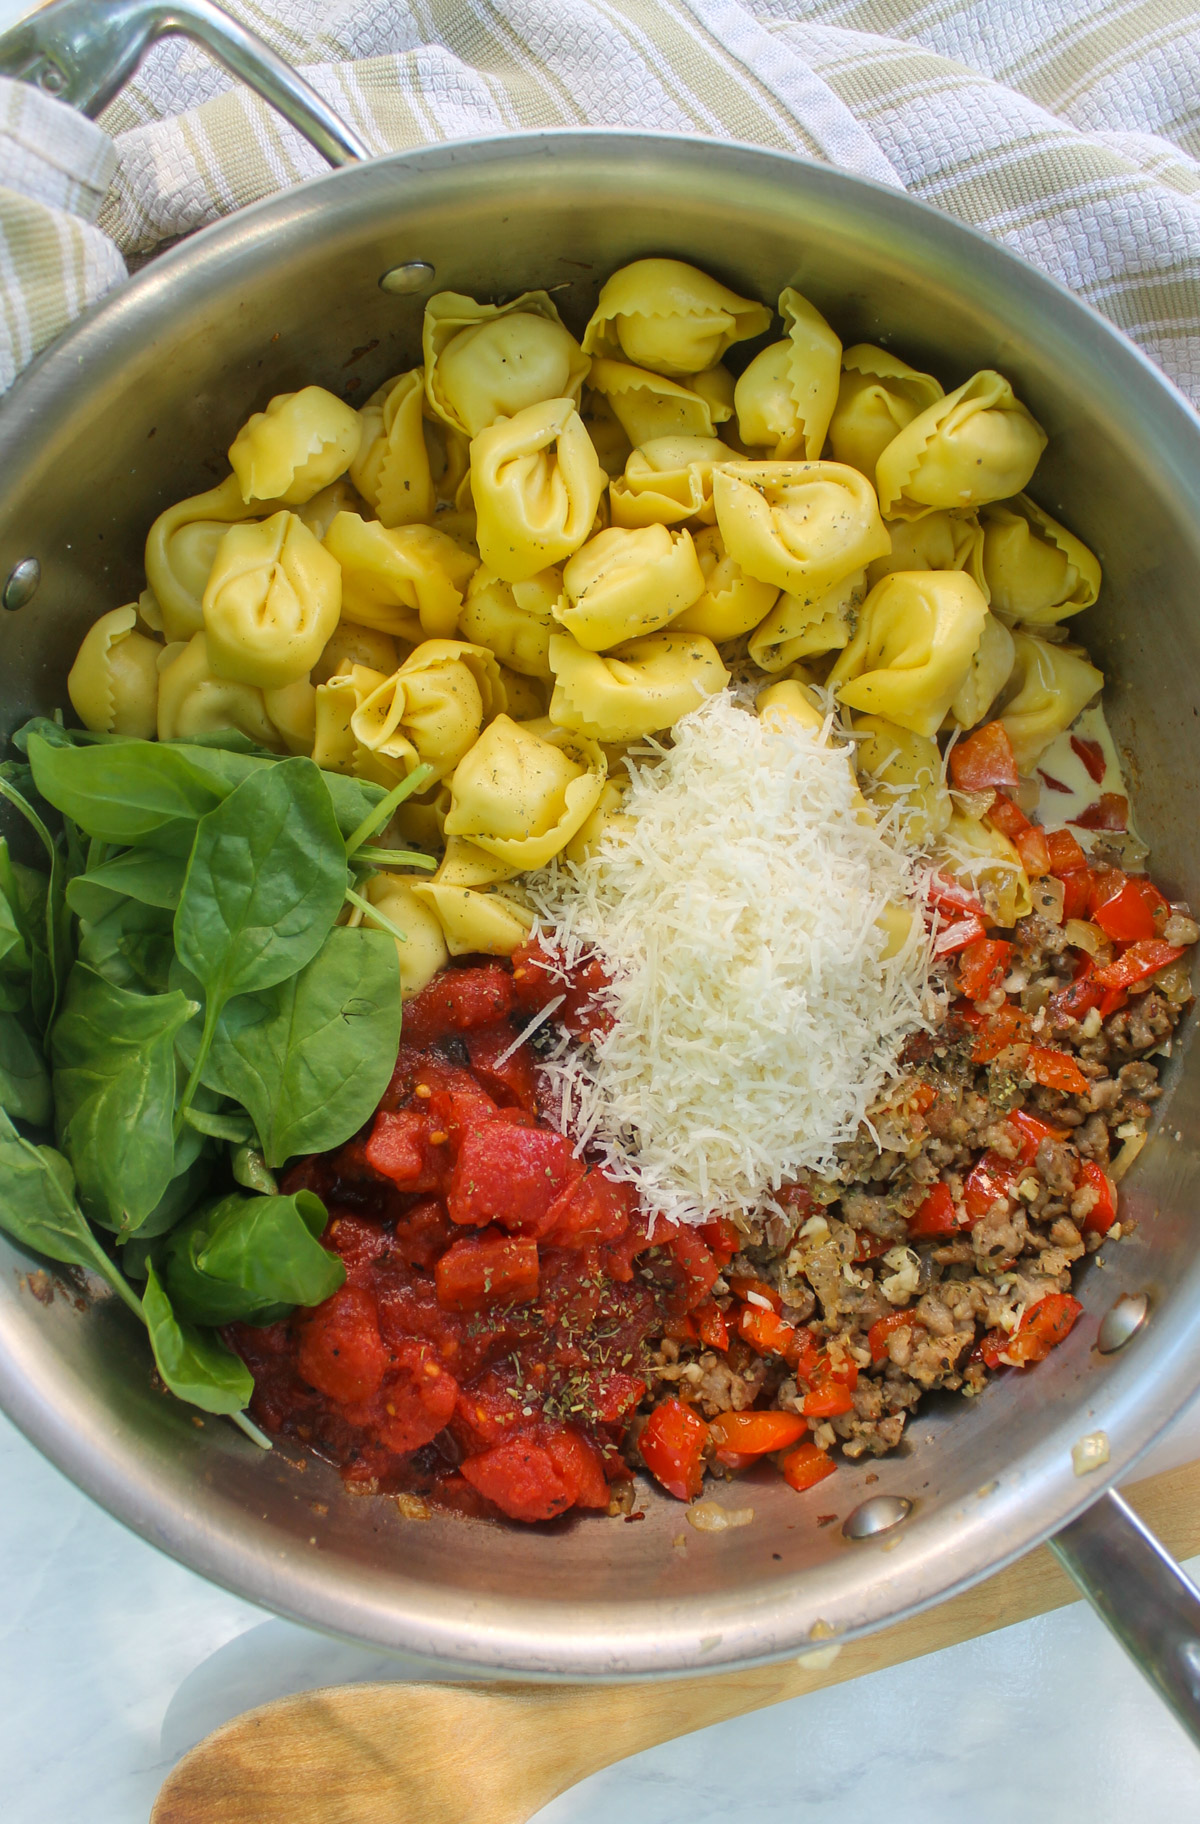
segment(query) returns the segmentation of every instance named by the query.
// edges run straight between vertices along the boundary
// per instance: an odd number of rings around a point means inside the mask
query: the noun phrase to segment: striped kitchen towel
[[[1195,403],[1200,404],[1200,12],[1179,0],[226,0],[227,9],[271,42],[379,152],[468,136],[551,127],[632,126],[733,139],[794,151],[897,186],[995,237],[1087,299],[1141,344]],[[119,254],[138,263],[165,242],[327,167],[295,132],[185,40],[161,44],[99,122],[115,149],[115,173],[97,216],[94,208],[107,176],[104,136],[39,95],[35,110],[10,99],[17,85],[0,83],[0,387],[122,270]]]

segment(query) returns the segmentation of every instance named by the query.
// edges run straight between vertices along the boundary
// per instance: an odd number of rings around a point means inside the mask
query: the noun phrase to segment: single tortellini
[[[550,681],[549,640],[555,628],[553,609],[562,592],[562,571],[553,566],[520,583],[506,583],[482,565],[471,578],[457,627],[464,639],[490,648],[502,665],[527,677]]]
[[[526,940],[534,922],[533,913],[498,891],[485,892],[462,886],[429,881],[414,883],[412,891],[437,919],[450,955],[479,954],[509,956]]]
[[[370,776],[389,787],[401,782],[416,762],[406,767],[400,761],[370,756],[353,731],[353,717],[364,702],[389,680],[386,675],[365,665],[347,661],[342,668],[316,687],[312,757],[322,769],[349,775]]]
[[[658,632],[629,642],[603,656],[589,651],[565,634],[551,639],[550,658],[556,681],[549,714],[554,724],[606,742],[629,741],[671,726],[708,696],[724,688],[730,677],[713,643],[706,637],[672,632]]]
[[[139,611],[132,603],[109,611],[95,622],[82,641],[67,680],[69,698],[83,725],[94,732],[119,734],[144,739],[153,738],[157,727],[158,663],[163,646],[135,630]]]
[[[632,822],[621,810],[628,781],[608,777],[596,806],[563,851],[565,859],[580,866],[596,851],[607,833]]]
[[[865,573],[859,569],[817,598],[802,598],[787,592],[780,594],[772,610],[754,630],[748,643],[749,656],[765,672],[781,672],[801,660],[845,648],[852,632],[852,614],[866,595]]]
[[[491,721],[456,769],[451,782],[452,804],[444,824],[446,836],[462,836],[498,859],[520,870],[541,868],[571,840],[600,799],[607,771],[603,754],[593,741],[552,730],[552,739],[501,714]]]
[[[368,914],[358,913],[364,927],[385,930],[390,926],[404,934],[403,940],[395,939],[399,961],[402,1002],[414,998],[449,961],[449,952],[437,914],[415,891],[416,882],[408,878],[382,871],[369,878],[363,889],[363,896],[388,922],[386,926]]]
[[[733,463],[713,471],[716,517],[728,552],[748,575],[794,595],[802,602],[817,602],[835,585],[890,549],[890,539],[879,513],[874,491],[862,475],[843,464],[821,463]]]
[[[836,404],[829,425],[829,438],[835,460],[854,466],[874,482],[877,462],[884,449],[912,420],[944,396],[942,386],[934,377],[914,369],[889,352],[869,344],[858,344],[844,352]]]
[[[483,563],[506,582],[524,582],[578,550],[592,531],[606,479],[573,401],[565,397],[528,407],[481,432],[472,442],[470,481],[476,514],[478,546]]]
[[[773,683],[758,693],[755,704],[757,715],[766,726],[784,730],[792,723],[819,733],[824,729],[826,717],[811,689],[799,680],[789,679]]]
[[[407,648],[387,634],[342,620],[332,634],[310,674],[314,687],[325,683],[337,672],[355,664],[369,668],[385,676],[396,670],[408,653]]]
[[[1056,623],[1094,604],[1101,585],[1101,568],[1092,551],[1026,496],[1020,494],[1013,499],[989,506],[981,514],[983,545],[982,561],[995,611],[1009,621],[1037,626]]]
[[[323,541],[334,519],[342,511],[359,511],[366,503],[348,477],[342,477],[330,484],[297,509],[297,516],[318,540]]]
[[[501,664],[499,671],[505,694],[507,712],[518,722],[533,721],[544,716],[547,711],[549,695],[548,682],[516,672]]]
[[[295,514],[282,510],[266,521],[231,526],[220,541],[202,601],[210,664],[219,676],[266,689],[276,689],[308,674],[337,626],[342,604],[342,578],[337,562]]]
[[[950,823],[953,806],[943,775],[942,758],[936,741],[875,715],[854,717],[858,771],[873,787],[871,793],[883,811],[898,802],[907,840],[920,847],[942,833]]]
[[[570,398],[576,406],[591,362],[563,324],[550,297],[545,291],[534,291],[501,306],[481,304],[454,292],[437,293],[426,305],[423,329],[426,392],[432,410],[448,425],[472,438],[502,417],[512,417],[521,410],[553,399]]]
[[[403,801],[385,830],[381,846],[400,845],[419,848],[434,856],[446,845],[445,822],[451,808],[452,798],[449,781],[442,780]]]
[[[785,321],[787,336],[759,353],[738,380],[734,399],[740,438],[748,448],[767,447],[774,459],[785,460],[799,453],[814,461],[820,458],[838,395],[842,348],[839,339],[815,307],[793,289],[787,287],[779,297],[779,312]]]
[[[667,437],[655,439],[631,453],[624,474],[610,481],[609,496],[613,525],[632,528],[659,524],[670,527],[691,519],[713,523],[712,484],[713,463],[729,460],[729,448],[718,439],[698,437]]]
[[[727,421],[732,415],[732,404],[724,404],[724,388],[706,388],[702,391],[684,383],[617,360],[597,358],[593,361],[588,383],[593,394],[603,397],[634,448],[642,448],[659,439],[669,437],[713,438],[716,426]]]
[[[516,870],[510,865],[498,859],[466,838],[452,835],[445,839],[445,851],[433,879],[436,884],[472,888],[485,887],[510,879]]]
[[[623,358],[639,366],[668,375],[690,375],[713,366],[733,344],[768,330],[772,313],[765,305],[740,297],[693,266],[675,259],[649,258],[633,262],[614,273],[602,287],[595,311],[583,335],[583,349],[587,354]]]
[[[672,631],[701,634],[718,643],[735,639],[753,630],[774,606],[778,593],[776,587],[748,576],[728,553],[719,527],[712,525],[695,534],[694,547],[704,581],[704,593],[670,623]]]
[[[1017,631],[1014,637],[1015,660],[1007,698],[999,717],[1008,734],[1019,770],[1028,774],[1051,742],[1074,722],[1081,711],[1103,688],[1104,677],[1080,648],[1051,643],[1032,634]]]
[[[245,502],[273,501],[287,506],[301,505],[347,471],[359,448],[362,427],[358,412],[324,388],[313,384],[293,393],[276,395],[263,412],[255,413],[240,430],[229,450],[229,459]]]
[[[704,579],[690,534],[655,524],[640,529],[610,528],[591,538],[563,568],[564,596],[554,615],[581,645],[596,653],[665,626],[672,617],[695,602],[704,591]]]
[[[622,474],[632,451],[632,443],[608,398],[602,393],[585,386],[580,409],[581,417],[602,468],[611,479]]]
[[[872,587],[885,575],[904,570],[963,570],[978,584],[986,600],[990,597],[983,564],[983,532],[978,518],[973,514],[960,514],[947,511],[932,511],[918,520],[893,520],[886,525],[892,542],[891,552],[872,561],[867,570],[868,585]]]
[[[948,824],[937,840],[935,855],[941,866],[975,893],[983,905],[988,923],[1009,929],[1033,909],[1028,876],[1019,854],[1012,842],[994,827],[955,805]]]
[[[234,729],[265,748],[280,752],[285,745],[267,712],[261,688],[217,676],[210,665],[205,634],[198,633],[185,643],[172,643],[161,651],[158,662],[157,734],[160,741],[185,740],[223,730]]]
[[[394,675],[385,680],[356,706],[351,717],[351,730],[361,747],[401,763],[408,772],[421,763],[432,765],[438,779],[449,775],[477,738],[484,723],[506,706],[506,695],[495,656],[484,646],[453,640],[432,640],[419,645]]]
[[[161,619],[161,630],[169,642],[186,641],[203,629],[202,599],[218,546],[229,526],[255,517],[265,509],[258,502],[248,505],[243,501],[236,476],[230,475],[218,487],[180,502],[165,510],[153,523],[145,547],[145,574]]]
[[[349,512],[336,517],[325,538],[325,549],[340,565],[342,577],[342,612],[344,620],[417,643],[427,637],[450,637],[456,630],[466,585],[478,562],[442,531],[425,525],[408,525],[389,528]]]
[[[425,431],[426,403],[423,368],[416,368],[389,381],[368,400],[361,412],[361,442],[349,469],[352,482],[383,525],[388,527],[433,521],[437,501]]]
[[[833,665],[828,681],[842,703],[853,710],[880,715],[906,729],[930,737],[936,734],[953,700],[966,681],[983,634],[988,610],[978,586],[961,571],[899,572],[880,580],[862,605],[855,634]]]
[[[293,754],[307,756],[311,755],[316,736],[316,688],[308,677],[303,677],[286,686],[263,691],[264,705],[269,718],[279,733],[288,751]]]
[[[993,370],[984,370],[918,414],[886,447],[876,462],[876,482],[880,505],[887,518],[916,518],[933,509],[967,510],[1019,493],[1029,481],[1048,441],[1045,432],[1015,395],[1007,379]]]
[[[985,617],[984,628],[966,679],[951,702],[948,719],[949,726],[971,729],[986,720],[989,709],[1006,686],[1013,670],[1015,655],[1013,636],[1006,626],[990,612]]]

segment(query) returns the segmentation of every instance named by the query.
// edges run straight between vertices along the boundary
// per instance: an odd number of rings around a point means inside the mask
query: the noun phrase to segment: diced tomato
[[[781,1314],[783,1301],[779,1293],[767,1283],[756,1278],[748,1276],[731,1276],[728,1281],[731,1291],[738,1297],[748,1302],[763,1301],[777,1314]],[[752,1300],[751,1294],[756,1295]]]
[[[723,1351],[728,1350],[730,1338],[726,1315],[714,1301],[710,1299],[696,1309],[692,1316],[700,1340],[706,1347]]]
[[[703,1452],[709,1436],[709,1427],[694,1409],[675,1398],[668,1398],[654,1409],[640,1435],[639,1448],[645,1465],[667,1492],[682,1500],[690,1500],[699,1494],[703,1479]]]
[[[1072,734],[1070,738],[1071,748],[1084,765],[1094,783],[1099,784],[1103,781],[1107,768],[1107,764],[1102,745],[1096,740]]]
[[[1168,903],[1148,879],[1124,877],[1111,895],[1096,906],[1092,915],[1094,920],[1111,939],[1123,943],[1154,939],[1169,914]]]
[[[689,1311],[706,1300],[720,1273],[718,1263],[696,1230],[685,1225],[679,1225],[670,1232],[666,1244],[675,1265],[676,1288],[673,1297],[673,1306],[676,1310]]]
[[[806,1418],[828,1418],[840,1416],[853,1410],[854,1404],[852,1393],[849,1388],[834,1381],[830,1381],[812,1389],[803,1399],[803,1411]]]
[[[506,1018],[515,1010],[518,1003],[509,969],[497,964],[442,970],[404,1009],[404,1043],[420,1051],[447,1034],[493,1024]]]
[[[1075,1095],[1086,1095],[1090,1088],[1089,1081],[1069,1054],[1049,1048],[1031,1045],[1025,1065],[1025,1075],[1044,1087]]]
[[[718,1217],[700,1226],[699,1232],[709,1249],[723,1268],[740,1250],[743,1238],[736,1225],[727,1217]]]
[[[538,1113],[537,1090],[533,1056],[527,1044],[512,1050],[515,1035],[511,1022],[506,1022],[469,1030],[464,1036],[472,1070],[484,1087],[500,1106],[517,1106],[532,1116]]]
[[[913,1217],[909,1220],[908,1231],[910,1239],[927,1239],[956,1233],[960,1227],[951,1191],[948,1185],[940,1181],[933,1186]]]
[[[592,1167],[565,1189],[547,1212],[548,1227],[542,1237],[546,1245],[571,1248],[597,1242],[610,1243],[618,1240],[628,1231],[636,1195],[631,1185],[611,1179],[600,1168]]]
[[[536,1237],[546,1232],[553,1220],[553,1209],[561,1194],[583,1176],[584,1168],[564,1136],[545,1128],[525,1128],[494,1119],[480,1124],[464,1134],[449,1183],[447,1206],[452,1222],[483,1227],[491,1222]]]
[[[966,999],[973,1002],[984,1000],[1001,985],[1008,971],[1015,946],[1010,942],[997,939],[982,939],[971,944],[962,953],[959,964],[959,984],[961,992]]]
[[[1071,873],[1087,869],[1087,855],[1075,837],[1066,828],[1044,832],[1050,861],[1050,873],[1059,878]]]
[[[554,1017],[557,1023],[577,1038],[587,1038],[611,1028],[613,1018],[596,999],[610,984],[608,977],[597,957],[585,959],[568,972],[556,953],[535,938],[519,946],[512,957],[514,991],[520,1005],[528,1012],[535,1012],[562,996]]]
[[[635,1259],[653,1245],[650,1238],[656,1225],[654,1216],[635,1204],[627,1233],[614,1242],[602,1244],[600,1250],[600,1261],[604,1271],[615,1281],[626,1284],[633,1279]]]
[[[942,873],[936,873],[929,878],[927,893],[930,903],[951,916],[972,915],[983,919],[984,909],[981,901],[975,893],[952,877]]]
[[[1058,876],[1064,888],[1064,898],[1063,919],[1084,919],[1088,912],[1091,884],[1091,876],[1086,868],[1064,872]]]
[[[440,1200],[429,1198],[412,1205],[403,1215],[397,1217],[394,1228],[386,1237],[390,1251],[409,1267],[417,1267],[427,1271],[458,1233]]]
[[[910,1328],[919,1322],[912,1312],[904,1310],[896,1310],[873,1323],[868,1330],[867,1339],[873,1362],[877,1363],[886,1360],[889,1354],[887,1340],[893,1333],[902,1328]]]
[[[1036,826],[1030,825],[1013,840],[1028,877],[1032,879],[1048,875],[1050,871],[1050,856],[1045,833]]]
[[[933,955],[942,956],[957,953],[978,940],[986,938],[987,928],[981,918],[972,914],[954,920],[938,932],[933,943]]]
[[[990,1149],[977,1161],[964,1185],[964,1201],[969,1221],[976,1221],[987,1215],[997,1200],[1014,1196],[1018,1173],[1017,1167]]]
[[[977,1063],[989,1063],[1011,1045],[1027,1040],[1031,1027],[1031,1018],[1015,1003],[1007,1002],[994,1013],[988,1016],[976,1034],[971,1051],[972,1060]]]
[[[1107,1233],[1116,1219],[1117,1212],[1113,1184],[1101,1167],[1094,1161],[1081,1158],[1077,1165],[1075,1183],[1077,1188],[1090,1187],[1096,1194],[1096,1202],[1083,1220],[1083,1226],[1103,1235]]]
[[[476,1455],[467,1457],[460,1466],[460,1472],[475,1489],[509,1517],[529,1523],[556,1518],[571,1506],[575,1490],[548,1449],[526,1437],[516,1436]]]
[[[1043,1140],[1064,1141],[1071,1130],[1053,1125],[1022,1109],[1011,1111],[1005,1122],[1018,1141],[1020,1161],[1024,1164],[1035,1163],[1038,1148]]]
[[[610,1498],[608,1484],[600,1454],[592,1443],[573,1427],[560,1426],[543,1434],[542,1441],[560,1475],[571,1491],[573,1506],[590,1509],[607,1509]]]
[[[1094,971],[1094,980],[1104,989],[1126,989],[1173,963],[1185,954],[1185,948],[1171,945],[1160,939],[1136,941],[1113,962]]]
[[[1129,802],[1125,796],[1115,793],[1103,793],[1097,801],[1090,805],[1069,821],[1078,827],[1090,830],[1124,832],[1128,827]]]
[[[780,1468],[786,1482],[794,1489],[801,1492],[813,1486],[835,1472],[836,1466],[827,1453],[810,1441],[806,1441],[787,1453],[780,1461]]]
[[[408,1338],[394,1346],[390,1368],[374,1397],[344,1406],[345,1417],[350,1423],[367,1427],[382,1446],[401,1454],[418,1450],[435,1439],[444,1430],[454,1413],[459,1392],[458,1382],[448,1373],[429,1344]]]
[[[1051,1293],[1025,1312],[1015,1333],[1008,1338],[1003,1353],[1004,1358],[1013,1365],[1026,1366],[1044,1360],[1050,1350],[1064,1340],[1082,1311],[1082,1305],[1069,1294]]]
[[[365,1401],[379,1389],[392,1359],[380,1335],[376,1302],[367,1290],[345,1285],[331,1297],[296,1320],[300,1338],[297,1360],[298,1371],[309,1384],[332,1399],[343,1402]]]
[[[809,1429],[805,1419],[794,1412],[774,1411],[728,1411],[717,1415],[708,1425],[720,1459],[726,1450],[751,1458],[787,1448],[797,1443]]]
[[[786,1361],[795,1362],[800,1341],[796,1329],[770,1310],[744,1303],[737,1312],[737,1333],[760,1355],[778,1354]]]
[[[1018,838],[1033,827],[1029,819],[1016,803],[1001,792],[997,794],[987,814],[987,820],[1012,842],[1016,843]]]
[[[538,1243],[528,1237],[507,1235],[491,1228],[478,1235],[463,1236],[452,1244],[436,1263],[435,1274],[438,1302],[443,1308],[460,1311],[475,1311],[498,1305],[527,1303],[537,1296],[539,1275]]]
[[[1001,722],[993,720],[953,746],[949,756],[949,771],[953,785],[962,792],[978,792],[993,788],[1017,789],[1019,781],[1016,763],[1008,733]]]
[[[376,1116],[365,1151],[366,1162],[374,1170],[406,1192],[427,1192],[441,1189],[447,1158],[433,1144],[431,1136],[434,1131],[429,1116],[415,1109],[403,1108],[395,1111],[381,1110]]]

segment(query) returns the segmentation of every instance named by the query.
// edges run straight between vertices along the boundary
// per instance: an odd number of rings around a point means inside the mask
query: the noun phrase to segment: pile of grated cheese
[[[877,921],[888,906],[918,898],[923,870],[899,838],[896,818],[864,818],[846,747],[831,735],[794,725],[767,727],[728,690],[710,698],[675,725],[671,747],[646,746],[627,761],[631,777],[620,822],[583,864],[559,862],[525,880],[540,930],[571,967],[581,956],[598,955],[613,984],[608,1000],[615,1027],[589,1050],[561,1038],[545,1062],[560,1101],[560,1126],[578,1145],[594,1148],[612,1173],[635,1183],[648,1206],[679,1222],[770,1207],[771,1194],[805,1168],[828,1173],[893,1070],[903,1038],[921,1027],[929,948],[919,916],[899,954],[884,961],[885,935]]]

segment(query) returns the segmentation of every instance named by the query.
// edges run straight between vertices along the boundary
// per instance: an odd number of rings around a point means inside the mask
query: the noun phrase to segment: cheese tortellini
[[[434,881],[413,883],[412,892],[437,920],[449,955],[479,954],[509,956],[528,936],[533,924],[533,913],[500,892],[483,892],[476,889]]]
[[[338,564],[296,515],[282,510],[268,520],[229,527],[219,544],[202,601],[209,661],[216,673],[232,681],[275,690],[309,674],[337,625],[341,609],[342,581]]]
[[[164,647],[136,630],[137,608],[131,604],[111,610],[94,623],[82,642],[67,680],[69,699],[85,727],[95,732],[150,738],[157,732],[158,659]]]
[[[879,456],[895,436],[917,416],[943,396],[943,388],[933,376],[919,372],[889,352],[869,344],[858,344],[844,352],[836,403],[829,424],[829,439],[835,460],[852,465],[874,481]]]
[[[1054,644],[1031,633],[1018,632],[1013,636],[1015,659],[1009,693],[1000,714],[1019,769],[1027,774],[1057,735],[1063,732],[1103,687],[1104,677],[1079,648]]]
[[[485,647],[454,640],[432,640],[419,645],[394,675],[382,681],[353,708],[349,724],[358,746],[401,764],[407,773],[422,763],[432,765],[439,780],[451,772],[476,740],[485,721],[508,705],[496,657]]]
[[[593,393],[604,400],[635,450],[664,438],[713,438],[716,426],[732,417],[732,403],[724,401],[724,389],[700,389],[616,360],[598,358],[593,361],[588,383]]]
[[[969,729],[984,721],[991,706],[1008,682],[1015,662],[1015,650],[1013,636],[1006,626],[990,612],[985,616],[983,630],[966,678],[951,702],[948,718],[949,725]]]
[[[820,458],[838,395],[842,349],[840,341],[815,307],[790,287],[779,296],[779,311],[787,326],[787,336],[758,354],[738,380],[734,398],[739,435],[746,447],[766,447],[773,458],[783,460],[799,454],[814,462]]]
[[[918,414],[882,451],[875,468],[880,507],[887,518],[914,518],[934,509],[968,510],[1019,493],[1027,484],[1047,443],[1047,436],[1001,374],[986,369]]]
[[[1052,625],[1094,604],[1101,585],[1101,569],[1094,555],[1084,544],[1026,496],[1020,496],[988,507],[982,511],[982,563],[995,612],[1008,621],[1035,626]]]
[[[268,507],[256,502],[248,505],[243,501],[236,476],[230,475],[218,487],[175,504],[158,516],[151,527],[145,547],[146,578],[160,614],[162,631],[169,642],[186,641],[203,629],[203,597],[218,546],[230,525],[264,514]]]
[[[747,575],[728,553],[719,526],[704,527],[694,536],[694,548],[704,582],[704,591],[693,604],[675,617],[670,624],[674,631],[701,634],[718,643],[736,639],[757,627],[775,603],[778,593],[775,585],[761,582]]]
[[[381,523],[387,527],[432,521],[437,503],[431,462],[425,434],[425,394],[423,369],[414,369],[390,381],[368,400],[362,411],[360,445],[350,467],[350,477],[365,502],[374,509]]]
[[[968,572],[988,600],[989,588],[984,572],[982,527],[974,514],[958,514],[946,511],[931,511],[928,515],[913,521],[896,520],[889,523],[887,528],[891,538],[891,551],[875,559],[867,568],[867,581],[871,587],[886,574],[907,570],[962,570]]]
[[[837,584],[891,548],[872,487],[859,472],[837,463],[733,463],[714,471],[715,514],[727,551],[748,575],[796,595],[802,602],[816,602]]]
[[[185,643],[170,643],[160,652],[157,703],[157,736],[160,741],[184,740],[232,729],[267,749],[280,751],[286,746],[268,715],[262,690],[250,684],[219,677],[210,665],[206,634],[198,633]]]
[[[343,620],[334,631],[309,676],[314,687],[326,682],[337,672],[357,663],[387,676],[396,669],[407,654],[395,639],[384,633]]]
[[[478,546],[483,563],[506,582],[523,582],[578,550],[593,528],[606,479],[572,399],[562,398],[528,407],[482,431],[471,444],[471,488],[477,516]]]
[[[256,413],[245,423],[229,450],[229,459],[245,502],[273,502],[288,506],[301,505],[346,472],[359,447],[362,429],[358,412],[325,389],[311,384],[296,393],[276,395],[263,412]]]
[[[417,895],[415,880],[387,872],[382,872],[369,878],[363,889],[363,897],[388,921],[386,925],[367,914],[357,913],[365,927],[384,930],[391,927],[403,933],[403,941],[396,940],[399,963],[402,1002],[414,998],[448,962],[450,954],[437,913]]]
[[[622,358],[637,366],[670,376],[692,375],[717,364],[732,344],[763,333],[771,323],[771,310],[756,301],[745,300],[691,265],[675,259],[651,258],[635,261],[612,275],[602,287],[595,311],[583,335],[583,349],[587,354]]]
[[[885,810],[898,803],[909,840],[922,847],[949,826],[953,804],[943,777],[942,757],[935,740],[902,727],[878,715],[855,716],[856,764],[877,803]]]
[[[548,681],[552,678],[548,654],[549,640],[556,627],[552,613],[562,593],[562,570],[553,566],[522,582],[506,583],[483,566],[471,577],[458,625],[460,634],[467,640],[490,648],[502,665],[523,676]]]
[[[1033,909],[1028,875],[1014,844],[991,824],[969,814],[960,806],[955,804],[949,822],[936,840],[935,855],[939,862],[979,897],[989,922],[1008,929]]]
[[[916,734],[933,737],[967,679],[982,638],[988,611],[979,587],[961,571],[897,572],[881,580],[863,603],[855,633],[834,664],[828,680],[842,703],[852,710],[879,715]]]
[[[325,538],[325,549],[340,565],[342,581],[342,613],[345,620],[417,643],[425,637],[450,637],[456,629],[466,585],[478,564],[441,530],[420,524],[389,528],[349,512],[338,514]]]
[[[730,459],[729,447],[716,438],[678,436],[653,439],[630,454],[623,475],[610,480],[609,495],[613,525],[633,528],[655,524],[674,526],[689,520],[713,522],[712,485],[713,464]]]
[[[553,729],[541,734],[501,713],[492,721],[456,769],[451,782],[451,807],[444,824],[447,835],[466,837],[481,849],[519,870],[543,867],[573,837],[598,803],[607,773],[605,758],[595,742]]]
[[[611,528],[597,534],[564,565],[563,573],[564,596],[554,615],[580,645],[600,653],[622,642],[658,630],[701,597],[705,582],[689,532],[672,532],[658,523],[640,529]]]
[[[438,293],[427,302],[424,319],[425,388],[431,408],[448,425],[471,439],[502,417],[512,417],[524,409],[553,399],[570,398],[576,406],[591,363],[564,326],[547,292],[530,292],[503,306],[483,305],[457,293]]]
[[[589,651],[568,635],[556,635],[550,642],[550,661],[556,678],[549,714],[555,724],[605,742],[625,742],[669,727],[706,697],[723,688],[730,676],[712,642],[702,636],[662,632],[629,641],[603,656]]]
[[[841,649],[848,643],[851,630],[851,615],[866,594],[865,572],[860,570],[835,585],[823,595],[810,600],[787,592],[780,594],[772,610],[754,630],[747,645],[751,659],[765,672],[777,673],[801,660]]]

